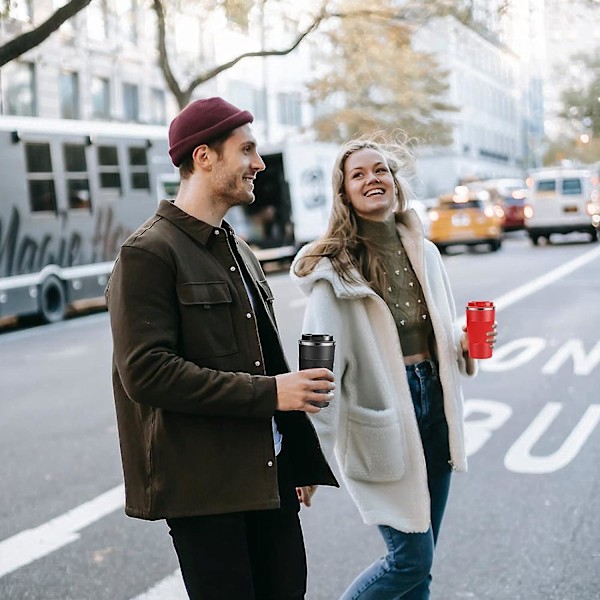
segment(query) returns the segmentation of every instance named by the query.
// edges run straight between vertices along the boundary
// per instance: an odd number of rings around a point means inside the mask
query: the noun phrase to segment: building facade
[[[424,148],[419,153],[417,165],[418,178],[416,185],[418,196],[429,197],[450,191],[463,180],[523,176],[526,164],[524,130],[525,107],[521,84],[522,64],[518,56],[492,38],[483,35],[452,17],[445,17],[431,22],[417,32],[414,39],[415,47],[422,51],[434,52],[441,65],[448,73],[449,89],[445,100],[457,109],[455,113],[449,113],[446,118],[452,127],[453,141],[449,146]]]

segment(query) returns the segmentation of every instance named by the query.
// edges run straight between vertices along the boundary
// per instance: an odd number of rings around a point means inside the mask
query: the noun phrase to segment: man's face
[[[222,201],[230,206],[251,204],[255,199],[254,192],[254,181],[257,173],[265,169],[265,165],[257,150],[256,142],[249,123],[235,129],[223,144],[221,158],[214,153],[212,188],[213,197]]]

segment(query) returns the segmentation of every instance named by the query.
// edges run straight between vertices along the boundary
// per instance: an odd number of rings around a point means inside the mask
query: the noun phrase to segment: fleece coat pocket
[[[349,478],[360,481],[375,482],[389,482],[396,481],[402,478],[405,471],[402,427],[395,409],[376,410],[360,407],[352,407],[349,412],[346,450],[344,471]]]

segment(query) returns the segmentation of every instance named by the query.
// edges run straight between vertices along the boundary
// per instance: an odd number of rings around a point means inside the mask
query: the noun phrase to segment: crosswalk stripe
[[[79,539],[79,531],[124,505],[124,486],[120,485],[54,519],[47,522],[36,528],[25,530],[0,542],[0,578],[70,543]]]
[[[188,596],[184,585],[180,570],[179,569],[167,577],[145,592],[132,599],[133,600],[187,600]]]

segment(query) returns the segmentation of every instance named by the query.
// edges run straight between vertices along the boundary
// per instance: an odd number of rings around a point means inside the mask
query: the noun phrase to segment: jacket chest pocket
[[[182,321],[182,329],[183,337],[186,342],[186,351],[195,357],[221,356],[238,352],[238,347],[234,332],[232,317],[232,296],[226,281],[214,281],[211,282],[185,283],[177,285],[177,291]]]

